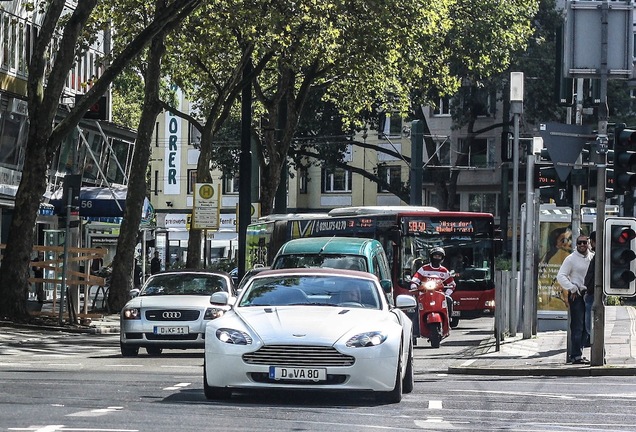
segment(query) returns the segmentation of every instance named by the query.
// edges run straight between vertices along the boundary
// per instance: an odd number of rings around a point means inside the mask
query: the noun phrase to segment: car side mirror
[[[134,288],[129,291],[129,296],[131,299],[137,297],[140,293],[140,289],[136,288]]]
[[[223,291],[213,293],[210,297],[210,303],[212,304],[227,305],[229,302],[229,295],[227,292]]]
[[[402,294],[403,295],[398,295],[396,299],[396,307],[400,309],[412,309],[416,307],[417,303],[414,297],[410,295]]]
[[[391,280],[385,279],[380,281],[380,284],[385,294],[389,294],[392,292],[392,288],[393,288]]]

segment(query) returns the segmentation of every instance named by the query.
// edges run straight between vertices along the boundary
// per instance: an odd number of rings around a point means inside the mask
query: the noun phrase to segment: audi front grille
[[[195,321],[199,319],[200,315],[200,311],[196,310],[149,310],[145,312],[145,316],[146,320],[151,321]]]
[[[352,366],[355,362],[355,357],[340,353],[332,347],[314,346],[284,345],[270,345],[261,348],[255,352],[244,354],[242,357],[245,362],[249,364],[267,365],[296,366],[326,367],[331,366]]]

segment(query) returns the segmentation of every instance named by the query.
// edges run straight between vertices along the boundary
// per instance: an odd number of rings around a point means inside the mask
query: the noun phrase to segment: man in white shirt
[[[584,296],[586,291],[585,282],[585,277],[592,258],[595,254],[590,251],[588,246],[589,240],[587,236],[581,235],[577,238],[576,245],[576,250],[571,253],[563,262],[557,275],[557,280],[563,289],[568,290],[568,301],[570,317],[570,330],[571,344],[568,356],[569,361],[575,364],[589,364],[589,360],[582,356],[582,350],[586,333],[585,326],[585,307]]]

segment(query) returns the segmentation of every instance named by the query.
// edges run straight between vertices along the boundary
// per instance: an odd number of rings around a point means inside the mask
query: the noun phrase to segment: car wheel
[[[162,351],[162,348],[156,347],[146,347],[146,352],[147,350],[148,355],[153,356],[157,356],[161,355]]]
[[[412,393],[414,386],[414,381],[413,358],[413,347],[411,344],[409,351],[406,367],[405,375],[403,379],[402,388],[403,393]]]
[[[441,332],[441,324],[437,323],[433,323],[428,325],[429,327],[429,335],[430,333],[429,339],[432,347],[435,348],[439,348],[440,346],[441,341],[442,337]]]
[[[376,400],[381,403],[391,404],[400,402],[402,398],[402,387],[403,381],[401,375],[402,359],[400,354],[398,362],[396,373],[395,384],[393,390],[386,392],[379,392],[376,396]]]
[[[451,318],[450,323],[450,327],[453,329],[458,327],[459,323],[459,318]]]
[[[123,357],[136,357],[138,354],[139,349],[138,347],[128,346],[125,345],[120,343],[120,350]]]
[[[229,399],[231,396],[231,392],[229,389],[225,388],[209,386],[207,380],[207,374],[205,362],[204,363],[203,386],[206,399],[211,400],[220,400]]]

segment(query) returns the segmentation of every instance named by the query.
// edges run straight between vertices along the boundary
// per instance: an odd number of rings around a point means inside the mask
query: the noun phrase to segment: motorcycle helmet
[[[443,248],[441,247],[433,247],[429,252],[429,257],[433,257],[431,256],[435,254],[440,254],[442,257],[443,259],[445,256],[445,252]]]
[[[439,247],[433,247],[429,252],[429,256],[431,264],[435,267],[438,267],[445,256],[445,252],[443,248]],[[441,258],[436,257],[432,257],[435,255],[441,255]]]

